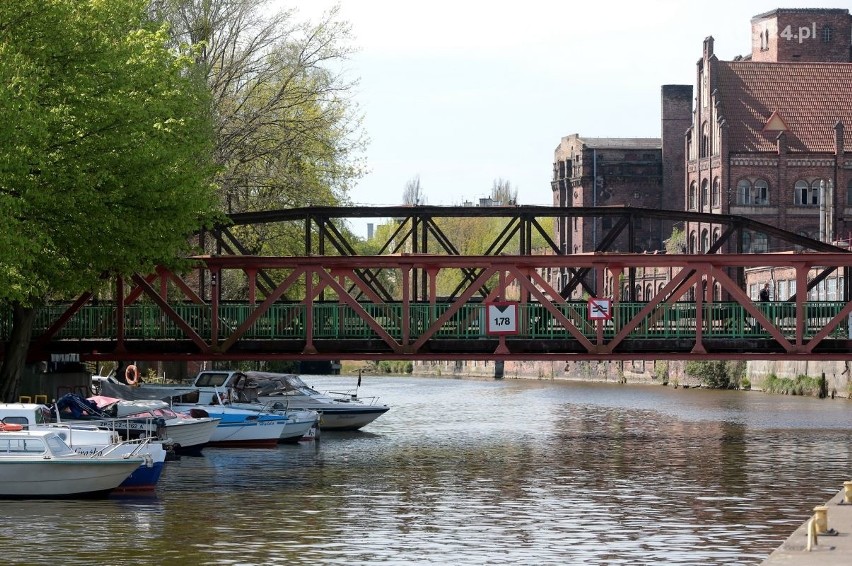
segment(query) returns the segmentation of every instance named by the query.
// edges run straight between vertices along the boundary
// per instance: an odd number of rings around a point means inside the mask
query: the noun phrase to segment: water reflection
[[[2,506],[8,527],[0,533],[0,551],[14,563],[159,564],[170,562],[201,564],[401,564],[428,563],[483,564],[757,564],[805,518],[813,506],[832,496],[847,478],[850,460],[848,403],[741,393],[524,381],[472,381],[393,377],[371,379],[363,386],[393,408],[361,433],[324,432],[319,443],[284,445],[272,450],[207,449],[203,456],[169,463],[156,496],[95,502],[25,502]],[[345,389],[347,378],[312,378],[319,389]]]

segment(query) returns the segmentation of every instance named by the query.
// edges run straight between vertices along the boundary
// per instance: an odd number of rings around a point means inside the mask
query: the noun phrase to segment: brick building
[[[847,239],[852,227],[852,144],[845,144],[844,131],[852,122],[852,18],[846,9],[778,9],[752,18],[752,54],[729,61],[720,61],[713,52],[713,37],[706,38],[696,72],[696,92],[692,123],[686,134],[686,165],[685,194],[686,210],[742,215],[823,241]],[[706,252],[719,235],[719,228],[712,225],[688,224],[686,241],[690,252]],[[730,242],[723,251],[765,252],[786,250],[762,234],[747,234],[740,242]]]
[[[624,206],[659,209],[684,210],[683,184],[685,159],[683,137],[692,120],[692,87],[688,85],[663,85],[661,95],[661,138],[591,138],[573,134],[562,138],[554,153],[552,189],[553,206],[564,208],[610,206]],[[576,216],[556,219],[555,237],[561,251],[566,254],[589,253],[596,249],[612,226],[612,219]],[[664,241],[671,233],[671,223],[658,220],[650,220],[634,227],[634,248],[630,249],[626,233],[608,247],[608,251],[654,252],[664,250]],[[565,273],[555,275],[553,282],[558,288],[567,281]]]
[[[683,193],[682,188],[684,153],[682,137],[691,122],[692,87],[683,85],[667,85],[662,87],[662,138],[592,138],[573,134],[562,138],[554,153],[552,189],[554,206],[567,208],[576,207],[620,206],[652,208],[683,209]],[[586,253],[594,251],[609,228],[607,219],[574,217],[562,219],[555,227],[557,240],[563,253]],[[662,249],[663,241],[670,233],[670,228],[657,221],[636,227],[637,235],[636,242],[640,249],[629,250],[625,237],[618,241],[609,251],[653,251]]]

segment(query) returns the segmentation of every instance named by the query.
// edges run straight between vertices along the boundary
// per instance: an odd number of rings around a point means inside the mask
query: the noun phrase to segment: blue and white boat
[[[280,415],[260,411],[231,407],[221,399],[219,403],[203,405],[199,404],[184,404],[176,403],[172,405],[175,411],[190,411],[194,414],[204,413],[220,421],[210,437],[209,445],[221,447],[251,447],[256,448],[273,447],[277,445],[288,422],[287,417]]]

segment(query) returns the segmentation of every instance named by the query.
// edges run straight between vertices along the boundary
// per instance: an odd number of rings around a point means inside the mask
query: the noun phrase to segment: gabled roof
[[[852,126],[852,63],[771,63],[747,61],[718,61],[716,67],[716,98],[719,104],[719,115],[723,118],[728,129],[729,150],[733,152],[775,151],[779,129],[766,128],[774,116],[781,117],[786,128],[787,144],[791,152],[834,152],[834,126],[839,120],[847,127]]]
[[[790,130],[786,123],[777,111],[774,111],[770,117],[769,117],[764,125],[763,130],[764,132],[773,131],[785,131]]]

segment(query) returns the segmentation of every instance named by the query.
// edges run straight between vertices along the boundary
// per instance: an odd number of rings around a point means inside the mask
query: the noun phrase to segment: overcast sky
[[[660,89],[663,84],[695,84],[695,64],[701,56],[704,38],[713,35],[717,57],[726,60],[750,53],[750,21],[753,16],[782,7],[808,7],[803,2],[752,0],[717,0],[709,4],[682,0],[528,0],[521,2],[466,0],[415,2],[403,0],[276,0],[280,5],[296,8],[301,19],[312,19],[332,5],[341,4],[341,17],[351,23],[359,52],[348,62],[348,74],[361,81],[354,96],[363,113],[366,133],[371,140],[366,154],[369,171],[349,196],[355,204],[400,205],[406,182],[419,175],[428,204],[453,205],[489,195],[494,179],[503,178],[517,188],[519,204],[550,204],[553,154],[562,137],[574,133],[589,137],[660,137]],[[850,1],[819,0],[812,8],[850,8]],[[360,236],[364,227],[352,226]]]

